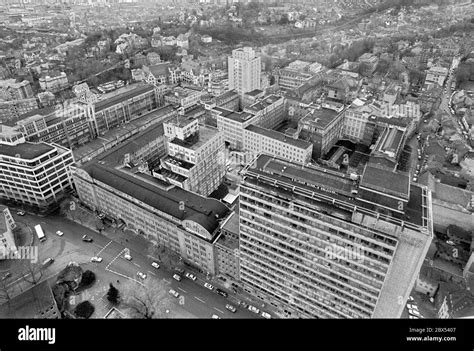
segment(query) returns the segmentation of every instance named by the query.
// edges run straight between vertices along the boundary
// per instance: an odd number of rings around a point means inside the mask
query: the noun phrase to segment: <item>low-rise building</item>
[[[68,78],[65,72],[49,72],[44,74],[39,78],[39,82],[41,89],[52,92],[57,92],[66,88],[69,86]]]

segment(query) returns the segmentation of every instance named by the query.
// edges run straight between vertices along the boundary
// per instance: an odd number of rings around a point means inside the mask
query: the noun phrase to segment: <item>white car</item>
[[[211,318],[214,319],[222,319],[220,317],[214,314],[213,314]]]
[[[169,292],[169,294],[177,298],[180,296],[178,292],[172,289],[170,289]]]
[[[207,289],[211,290],[215,289],[214,288],[211,284],[207,283],[204,284],[204,285]]]
[[[261,313],[262,317],[267,318],[265,319],[270,319],[272,318],[270,314],[266,312],[262,311]]]
[[[22,211],[18,211],[16,214],[20,216],[24,216],[25,214],[26,213]]]
[[[237,311],[236,307],[232,306],[234,305],[226,304],[225,308],[232,312],[233,313],[235,313]]]
[[[197,279],[196,276],[195,276],[192,274],[188,272],[188,273],[185,274],[186,277],[194,281]]]
[[[455,244],[453,241],[449,240],[445,242],[448,244],[454,246]]]
[[[251,305],[249,305],[248,307],[248,311],[249,310],[257,314],[261,313],[259,312],[261,311],[257,308]]]
[[[61,231],[59,230],[55,232],[57,233],[56,234],[59,236],[63,236],[65,234]]]
[[[409,315],[409,319],[420,319],[418,317],[411,315]]]
[[[150,265],[153,265],[151,266],[157,269],[161,268],[160,267],[160,265],[156,262],[154,262]]]
[[[173,277],[175,280],[180,281],[181,281],[181,276],[177,274],[174,274]]]
[[[142,279],[146,279],[147,275],[141,272],[137,272],[137,276]]]
[[[414,301],[414,298],[411,296],[409,296],[408,299],[410,301]]]
[[[413,315],[419,318],[421,316],[419,312],[419,311],[416,310],[412,310],[408,312],[410,313],[408,314]]]
[[[130,261],[132,260],[132,258],[130,254],[124,254],[124,258]]]
[[[93,257],[89,260],[92,262],[96,262],[98,263],[102,262],[103,259],[100,257],[95,257],[97,256]]]

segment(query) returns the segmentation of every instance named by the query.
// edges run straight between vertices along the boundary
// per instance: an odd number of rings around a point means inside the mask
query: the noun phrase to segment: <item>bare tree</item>
[[[122,290],[121,293],[125,307],[128,311],[127,315],[131,318],[148,319],[161,319],[170,318],[170,309],[172,305],[171,298],[169,295],[164,281],[161,281],[148,279],[144,286],[136,282],[131,281],[122,286]]]
[[[35,285],[40,281],[43,276],[43,267],[41,263],[39,262],[33,263],[30,259],[26,259],[22,261],[24,262],[23,267],[24,267],[26,271],[22,278],[26,281],[34,285]]]

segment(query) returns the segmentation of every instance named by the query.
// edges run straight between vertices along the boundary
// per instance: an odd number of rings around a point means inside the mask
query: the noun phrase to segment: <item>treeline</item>
[[[195,33],[202,35],[210,35],[214,39],[221,41],[226,44],[233,45],[237,44],[241,42],[251,42],[263,39],[262,35],[256,32],[252,29],[248,29],[241,27],[234,27],[230,25],[214,27],[202,27],[198,26],[194,27]]]
[[[341,49],[336,51],[330,56],[329,60],[329,64],[331,68],[333,68],[339,65],[344,62],[344,60],[352,61],[356,61],[360,56],[367,52],[371,52],[374,46],[374,40],[370,39],[364,39],[352,43],[349,47]]]

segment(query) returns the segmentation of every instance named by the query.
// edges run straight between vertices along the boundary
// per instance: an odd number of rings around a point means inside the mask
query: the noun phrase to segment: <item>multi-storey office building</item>
[[[305,164],[311,160],[312,154],[313,144],[309,142],[293,138],[279,132],[254,125],[249,125],[244,131],[244,142],[243,147],[245,151],[255,155],[262,153],[269,155],[283,158],[296,163]]]
[[[306,116],[299,121],[299,129],[301,132],[299,136],[301,139],[309,141],[313,143],[313,158],[317,159],[324,155],[341,137],[344,124],[344,115],[342,109],[336,111],[326,108],[320,108],[322,109],[309,111]]]
[[[260,89],[261,83],[261,61],[260,57],[257,57],[255,52],[251,47],[246,47],[233,50],[232,57],[228,57],[228,84],[229,90],[235,90],[240,94],[252,91],[255,89]]]
[[[55,92],[62,90],[67,87],[69,84],[67,76],[65,72],[50,72],[52,73],[47,73],[43,75],[43,76],[39,78],[39,82],[41,89],[48,91]]]
[[[411,183],[408,176],[372,166],[366,169],[361,181],[364,186],[364,193],[360,194],[357,177],[311,166],[303,166],[261,154],[252,166],[246,169],[239,199],[240,219],[240,278],[248,292],[275,306],[281,314],[289,317],[330,318],[399,318],[415,282],[433,236],[431,204],[431,194],[428,189]]]
[[[266,128],[272,129],[277,127],[284,121],[285,115],[285,98],[281,96],[274,95],[270,95],[262,99],[261,99],[249,106],[244,108],[244,112],[247,112],[256,116],[255,122],[254,123],[261,127]]]
[[[225,145],[223,133],[213,127],[198,124],[198,119],[188,118],[185,116],[178,116],[170,119],[164,123],[164,131],[167,141],[167,147],[168,155],[161,160],[161,165],[153,171],[153,175],[157,178],[201,195],[207,196],[217,189],[221,183],[225,173],[225,165],[221,158],[224,152]]]
[[[0,99],[9,100],[17,100],[28,99],[34,97],[34,94],[29,81],[25,80],[18,82],[14,79],[10,79],[6,80],[0,80]]]
[[[25,205],[41,212],[46,212],[55,207],[66,191],[72,188],[71,174],[70,167],[74,162],[72,152],[67,149],[55,144],[25,142],[21,134],[15,131],[2,129],[0,133],[0,198],[5,202]]]
[[[224,140],[228,143],[231,148],[238,150],[242,150],[243,146],[245,128],[254,123],[259,117],[247,112],[238,112],[219,107],[216,107],[211,110],[211,117],[216,120],[218,130],[224,133]]]
[[[184,261],[197,267],[204,272],[215,274],[215,262],[213,245],[220,230],[220,225],[230,213],[229,209],[218,200],[207,198],[155,178],[150,173],[143,169],[139,172],[122,165],[124,156],[121,146],[113,149],[82,167],[74,170],[73,175],[74,183],[79,197],[86,206],[105,213],[111,217],[123,222],[128,228],[145,237],[153,243],[162,245],[178,253]]]
[[[7,123],[11,123],[8,121],[13,121],[19,119],[21,115],[25,114],[29,112],[38,108],[38,104],[36,98],[31,98],[19,100],[14,100],[8,101],[0,99],[0,122]]]
[[[290,90],[294,90],[303,85],[312,81],[317,78],[312,74],[307,72],[302,72],[297,70],[285,68],[286,69],[280,69],[278,75],[278,84],[281,89]]]
[[[27,141],[54,143],[73,149],[78,147],[93,139],[94,134],[86,114],[86,110],[82,104],[72,104],[65,106],[59,105],[55,107],[34,110],[22,116],[21,120],[17,122],[17,129],[22,132]]]
[[[204,91],[200,90],[193,89],[180,87],[175,87],[172,91],[168,93],[164,96],[165,102],[173,105],[177,107],[179,112],[183,114],[192,109],[196,107],[199,102],[201,98],[205,93]]]
[[[96,136],[127,122],[131,121],[143,115],[156,109],[164,104],[164,99],[157,91],[153,85],[141,85],[131,90],[120,93],[92,104],[86,105],[87,114],[93,125]]]

